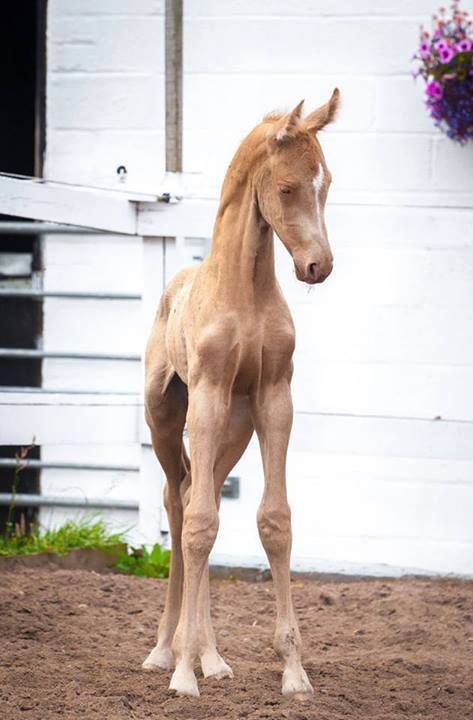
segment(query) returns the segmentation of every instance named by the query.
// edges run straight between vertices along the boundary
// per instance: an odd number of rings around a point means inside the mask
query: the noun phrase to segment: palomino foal
[[[199,696],[193,663],[199,658],[204,676],[232,677],[232,670],[218,653],[210,616],[208,572],[208,557],[218,532],[220,492],[225,479],[240,458],[256,428],[261,448],[265,485],[257,520],[260,536],[270,563],[277,602],[277,616],[274,647],[285,663],[281,690],[285,694],[307,694],[313,690],[301,662],[301,640],[291,598],[290,578],[291,523],[286,491],[285,464],[293,413],[290,386],[295,339],[292,318],[275,276],[273,230],[293,257],[297,279],[311,284],[323,282],[333,268],[323,211],[331,178],[316,133],[334,119],[340,95],[336,89],[328,103],[301,119],[302,101],[290,114],[269,116],[244,139],[226,173],[210,253],[200,267],[182,270],[168,286],[162,298],[147,349],[145,406],[154,449],[166,475],[165,505],[169,518],[173,553],[165,608],[159,626],[157,644],[142,665],[146,670],[175,667],[169,687],[179,694]],[[187,420],[190,448],[190,461],[181,438]]]

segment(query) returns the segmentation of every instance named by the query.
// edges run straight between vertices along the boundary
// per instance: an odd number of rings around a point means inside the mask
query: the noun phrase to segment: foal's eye
[[[288,187],[281,187],[280,190],[281,193],[287,195],[291,194],[292,193],[292,189]]]

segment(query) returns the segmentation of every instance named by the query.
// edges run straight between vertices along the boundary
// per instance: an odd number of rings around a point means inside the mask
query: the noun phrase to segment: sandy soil
[[[334,720],[345,719],[471,720],[473,716],[473,582],[420,580],[340,582],[294,581],[295,602],[305,644],[305,665],[316,691],[310,703],[303,705],[280,697],[281,664],[271,649],[274,609],[272,583],[212,580],[213,613],[220,649],[235,671],[235,680],[216,681],[199,678],[201,699],[175,698],[167,692],[169,673],[144,673],[139,666],[153,644],[157,616],[163,605],[165,582],[84,571],[21,569],[0,575],[0,714],[1,720],[62,718],[115,720],[148,718],[185,720],[242,719]]]

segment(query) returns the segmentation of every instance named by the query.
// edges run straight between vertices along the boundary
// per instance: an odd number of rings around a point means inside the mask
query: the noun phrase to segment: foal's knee
[[[291,512],[288,504],[286,503],[280,507],[271,509],[262,504],[258,511],[257,520],[260,537],[266,552],[274,555],[286,553],[291,544]]]
[[[191,502],[186,509],[184,515],[184,522],[182,538],[183,551],[185,554],[193,556],[196,560],[207,558],[212,548],[216,538],[219,523],[218,514],[216,508],[194,510]]]

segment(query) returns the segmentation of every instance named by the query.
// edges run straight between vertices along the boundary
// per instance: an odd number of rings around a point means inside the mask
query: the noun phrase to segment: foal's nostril
[[[318,264],[316,263],[310,263],[308,266],[308,275],[311,279],[315,280],[317,279],[318,271]]]

